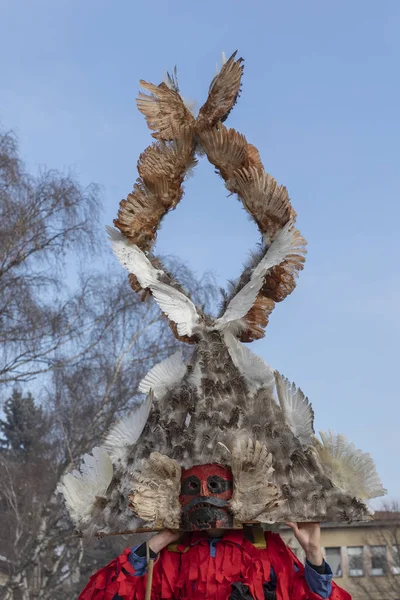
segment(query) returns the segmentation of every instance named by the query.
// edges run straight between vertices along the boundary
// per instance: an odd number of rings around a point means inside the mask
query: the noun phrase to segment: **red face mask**
[[[228,501],[232,496],[232,474],[231,469],[217,464],[205,464],[196,466],[182,472],[180,501],[182,508],[181,526],[185,531],[221,528],[233,528],[233,517],[229,510]]]

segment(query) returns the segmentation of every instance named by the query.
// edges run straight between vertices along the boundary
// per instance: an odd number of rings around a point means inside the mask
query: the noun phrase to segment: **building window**
[[[387,574],[387,549],[385,545],[381,545],[379,546],[370,546],[371,560],[371,575],[375,576],[379,576]]]
[[[326,561],[330,566],[332,570],[334,577],[342,577],[342,568],[341,551],[341,547],[326,547],[325,550]]]
[[[392,573],[395,575],[400,575],[400,546],[398,545],[393,545],[392,548]]]
[[[347,551],[349,568],[349,576],[364,576],[364,561],[363,546],[353,546],[351,547],[347,547]]]

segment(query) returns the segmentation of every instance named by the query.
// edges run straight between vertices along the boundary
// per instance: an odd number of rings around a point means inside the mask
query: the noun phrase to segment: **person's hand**
[[[321,541],[320,524],[312,522],[310,523],[297,523],[289,522],[285,524],[291,528],[296,538],[306,555],[307,560],[312,564],[316,566],[319,566],[323,564],[323,556],[321,546]]]
[[[179,539],[181,532],[179,531],[174,531],[166,529],[161,531],[151,538],[148,543],[149,547],[154,553],[158,554],[163,548],[167,546],[171,543]]]

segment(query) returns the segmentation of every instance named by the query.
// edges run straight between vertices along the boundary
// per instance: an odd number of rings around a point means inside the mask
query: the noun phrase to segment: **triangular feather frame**
[[[109,232],[114,253],[129,275],[130,284],[135,291],[150,293],[168,320],[178,340],[194,344],[192,355],[186,363],[179,353],[154,366],[138,388],[148,396],[143,405],[117,423],[108,434],[101,450],[96,449],[96,457],[102,456],[105,470],[89,468],[95,459],[85,459],[81,476],[75,473],[67,494],[68,507],[79,529],[104,532],[134,529],[138,526],[179,528],[179,490],[181,469],[204,463],[215,462],[231,466],[234,476],[234,490],[231,506],[237,525],[245,522],[318,521],[369,520],[370,511],[364,500],[384,493],[371,458],[355,448],[342,436],[321,434],[321,442],[314,435],[312,406],[302,392],[242,344],[261,338],[274,306],[294,290],[297,276],[304,264],[306,242],[295,226],[296,214],[291,205],[287,190],[265,171],[256,148],[240,133],[223,125],[240,93],[244,61],[234,53],[223,65],[211,84],[207,100],[195,119],[180,96],[175,72],[158,86],[144,82],[137,103],[156,141],[141,154],[138,164],[139,177],[131,194],[121,202],[118,216]],[[230,193],[236,195],[257,224],[263,239],[263,246],[233,287],[218,318],[207,316],[166,272],[161,263],[151,252],[161,220],[182,199],[184,178],[196,163],[196,154],[205,154],[223,178]],[[81,501],[72,501],[78,488],[88,502],[98,488],[101,492],[103,511],[99,510],[97,498],[83,510]],[[109,465],[103,451],[109,453],[114,475],[107,490],[102,489],[110,478]]]

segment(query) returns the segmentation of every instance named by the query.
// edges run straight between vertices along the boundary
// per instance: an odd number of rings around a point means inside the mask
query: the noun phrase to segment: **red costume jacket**
[[[276,600],[321,600],[321,596],[311,591],[305,579],[303,565],[285,544],[279,535],[267,532],[260,543],[252,543],[245,538],[242,531],[234,531],[225,535],[217,545],[215,557],[210,555],[209,541],[203,533],[195,534],[185,543],[163,549],[157,558],[154,567],[151,600],[228,600],[232,592],[232,584],[240,582],[246,586],[251,597],[255,600],[265,600],[264,584],[270,580],[271,566],[276,575]],[[79,597],[79,600],[144,600],[147,580],[147,574],[135,577],[135,571],[128,559],[132,549],[128,548],[125,552],[91,577],[90,581]],[[329,600],[351,600],[351,596],[334,583]]]

